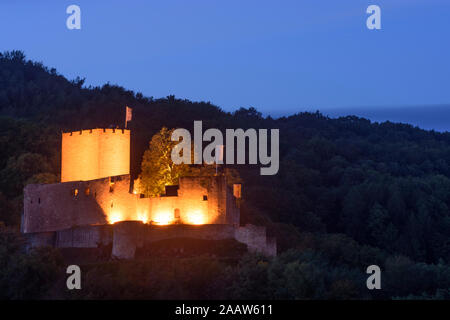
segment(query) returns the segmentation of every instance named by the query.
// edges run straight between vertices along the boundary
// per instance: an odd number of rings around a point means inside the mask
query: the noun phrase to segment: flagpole
[[[127,124],[130,119],[131,121],[131,107],[130,109],[127,105],[126,107],[125,110],[126,108],[125,124],[125,129],[127,129]],[[129,111],[130,113],[130,118],[129,115]]]

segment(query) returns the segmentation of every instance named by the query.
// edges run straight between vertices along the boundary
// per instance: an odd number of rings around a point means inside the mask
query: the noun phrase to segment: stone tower
[[[92,129],[66,133],[62,134],[61,173],[61,182],[76,181],[85,181],[114,176],[129,174],[130,168],[130,130],[120,129]]]

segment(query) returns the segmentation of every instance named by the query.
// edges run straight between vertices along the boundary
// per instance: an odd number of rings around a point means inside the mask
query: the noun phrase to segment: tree
[[[139,176],[139,192],[144,194],[147,196],[156,196],[165,192],[165,185],[173,185],[178,183],[178,179],[189,171],[188,165],[184,164],[177,165],[172,162],[171,155],[172,149],[178,143],[171,140],[171,135],[174,130],[163,127],[160,131],[153,136],[149,144],[149,149],[144,152],[143,159],[141,165],[141,173]]]
[[[198,165],[179,164],[179,165],[174,164],[171,158],[171,153],[173,148],[178,142],[171,141],[171,136],[174,129],[168,129],[164,126],[160,131],[153,136],[149,144],[149,148],[144,153],[141,165],[141,172],[138,181],[135,185],[135,190],[139,193],[145,194],[147,196],[157,196],[165,192],[165,185],[177,185],[179,177],[188,176],[211,176],[215,175],[216,171],[215,165],[208,165],[204,164]],[[223,172],[226,176],[228,184],[241,183],[241,179],[238,170],[226,168]],[[191,154],[192,160],[194,152],[192,147]]]

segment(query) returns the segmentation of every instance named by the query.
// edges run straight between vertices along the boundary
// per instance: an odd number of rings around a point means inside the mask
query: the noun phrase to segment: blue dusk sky
[[[365,116],[377,121],[388,120],[412,123],[428,129],[450,130],[450,0],[294,0],[290,1],[240,0],[130,0],[126,1],[112,0],[0,0],[0,51],[21,50],[31,59],[42,62],[70,79],[79,76],[86,79],[86,84],[95,86],[111,82],[156,98],[172,95],[196,101],[209,101],[227,111],[232,111],[240,107],[255,107],[266,115],[281,116],[303,111],[320,111],[331,116],[350,114]],[[366,26],[367,8],[371,3],[381,7],[382,30],[368,30]],[[68,30],[66,26],[66,9],[71,3],[81,7],[81,30]]]

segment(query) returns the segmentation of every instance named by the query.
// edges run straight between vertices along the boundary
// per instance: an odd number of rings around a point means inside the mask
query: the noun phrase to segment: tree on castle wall
[[[177,165],[172,162],[171,157],[171,153],[173,148],[178,142],[171,141],[171,136],[174,129],[168,129],[164,126],[160,131],[153,136],[149,144],[149,148],[144,153],[141,165],[141,173],[138,180],[135,183],[134,190],[138,193],[144,194],[147,196],[157,196],[164,193],[166,185],[174,185],[178,184],[178,178],[185,176],[211,176],[215,175],[216,171],[215,165],[193,165],[181,164]],[[241,179],[238,172],[233,169],[226,168],[223,172],[227,177],[228,184],[241,183]],[[192,161],[194,156],[194,151],[192,147],[191,153]]]
[[[143,159],[141,165],[141,173],[139,176],[139,188],[138,192],[146,195],[147,196],[156,196],[165,192],[165,185],[173,185],[178,183],[179,177],[186,175],[189,170],[189,166],[185,164],[175,165],[171,159],[171,151],[177,142],[171,141],[171,135],[174,129],[168,129],[164,126],[160,131],[153,136],[149,144],[149,149],[144,152]]]

